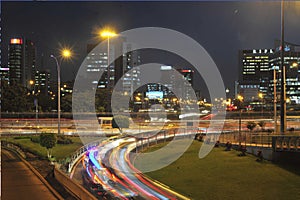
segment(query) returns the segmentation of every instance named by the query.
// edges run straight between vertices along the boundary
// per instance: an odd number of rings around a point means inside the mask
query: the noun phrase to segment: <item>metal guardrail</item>
[[[174,129],[169,129],[167,130],[160,131],[154,135],[152,131],[148,132],[145,132],[134,135],[135,136],[131,135],[129,136],[134,137],[137,139],[138,146],[143,148],[146,144],[149,148],[150,143],[153,143],[153,138],[156,138],[156,142],[154,143],[157,143],[157,139],[159,136],[163,136],[164,140],[164,142],[165,142],[176,136],[177,133],[183,133],[179,131]],[[67,167],[65,170],[68,173],[72,173],[73,168],[76,164],[81,158],[88,150],[97,146],[101,143],[99,139],[98,141],[92,142],[85,145],[80,148],[70,156],[67,160]],[[61,170],[64,170],[63,168],[64,167],[60,167]],[[185,136],[180,136],[183,137]]]
[[[70,160],[68,162],[68,166],[67,171],[69,174],[72,170],[74,166],[83,155],[87,151],[90,149],[95,147],[99,145],[101,143],[98,141],[94,141],[96,142],[92,142],[85,145],[80,148],[76,151],[70,156]]]
[[[300,154],[300,137],[298,136],[275,136],[273,137],[272,138],[272,147],[274,152],[283,152],[281,151],[290,152],[299,152]]]

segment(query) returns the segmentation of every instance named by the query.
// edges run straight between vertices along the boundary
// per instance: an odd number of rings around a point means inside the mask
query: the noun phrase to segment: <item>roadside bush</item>
[[[62,135],[60,136],[58,136],[57,140],[57,144],[71,144],[74,142],[69,138],[66,137]]]
[[[40,143],[40,137],[38,136],[34,136],[30,138],[31,142],[36,143]]]
[[[18,140],[19,139],[30,139],[30,137],[28,136],[17,136],[12,139],[14,139]]]

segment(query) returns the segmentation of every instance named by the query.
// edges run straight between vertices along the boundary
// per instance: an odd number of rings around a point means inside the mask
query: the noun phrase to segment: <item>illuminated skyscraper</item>
[[[288,103],[293,103],[300,104],[300,50],[300,46],[297,46],[292,44],[286,43],[286,45],[284,55],[284,61],[286,81],[286,96]],[[278,102],[280,100],[279,93],[280,95],[281,85],[281,74],[282,72],[280,68],[281,62],[280,51],[276,51],[274,54],[270,59],[270,70],[273,74],[273,70],[276,70],[277,78],[276,76],[277,84],[277,92],[278,96],[277,98]],[[269,98],[273,97],[274,91],[274,83],[273,79],[270,79],[269,88]]]
[[[30,87],[30,80],[33,80],[35,75],[36,67],[35,65],[36,61],[36,49],[34,44],[32,41],[23,39],[24,38],[11,38],[10,41],[8,48],[8,60],[9,76],[9,80],[10,84],[20,84],[24,86],[25,87]]]
[[[113,87],[118,81],[122,81],[123,93],[134,93],[133,88],[138,87],[140,81],[138,76],[139,72],[139,68],[137,66],[141,63],[139,55],[137,51],[132,51],[132,44],[127,43],[125,38],[119,37],[115,38],[110,41],[109,59],[112,63],[109,68],[110,69],[109,74],[107,69],[108,61],[108,57],[107,48],[105,47],[101,49],[95,44],[87,44],[87,52],[88,54],[85,61],[86,71],[86,75],[90,77],[96,77],[91,79],[93,84],[97,85],[98,88],[102,88]],[[98,81],[96,74],[98,73],[102,73],[102,77]],[[120,57],[116,58],[116,55],[121,55]]]
[[[253,49],[251,50],[240,50],[239,53],[239,71],[240,69],[239,78],[238,93],[243,96],[245,101],[250,101],[259,99],[258,93],[262,93],[265,95],[267,95],[269,84],[270,79],[272,75],[269,69],[269,64],[270,58],[274,53],[274,49]]]
[[[35,75],[35,83],[34,90],[35,88],[35,93],[41,93],[45,95],[49,95],[51,91],[50,85],[51,81],[50,80],[51,76],[50,72],[44,70],[42,71],[37,71]]]

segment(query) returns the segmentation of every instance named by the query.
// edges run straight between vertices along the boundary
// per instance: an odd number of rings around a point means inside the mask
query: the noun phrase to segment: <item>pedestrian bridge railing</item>
[[[280,152],[284,151],[291,152],[300,152],[300,136],[273,136],[272,139],[272,147],[274,152]]]

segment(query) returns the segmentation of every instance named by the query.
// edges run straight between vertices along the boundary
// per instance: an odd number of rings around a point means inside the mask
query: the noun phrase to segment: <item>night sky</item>
[[[55,72],[55,63],[48,57],[52,53],[58,54],[59,46],[69,46],[76,52],[75,57],[70,63],[64,62],[62,66],[62,80],[72,80],[86,54],[86,44],[100,41],[96,38],[95,31],[99,28],[109,25],[119,32],[134,28],[152,26],[173,29],[181,32],[191,37],[200,43],[209,53],[217,65],[223,77],[225,84],[233,93],[234,80],[238,79],[238,49],[245,49],[274,48],[274,40],[280,38],[280,2],[42,2],[36,1],[34,2],[1,2],[2,34],[2,62],[5,66],[7,62],[7,47],[9,38],[23,36],[34,41],[37,47],[38,55],[37,66],[41,67],[41,55],[43,54],[45,67]],[[288,42],[300,44],[300,1],[296,2],[286,2],[286,13],[285,18],[286,33],[285,37]],[[197,88],[201,88],[202,84],[197,84]]]

